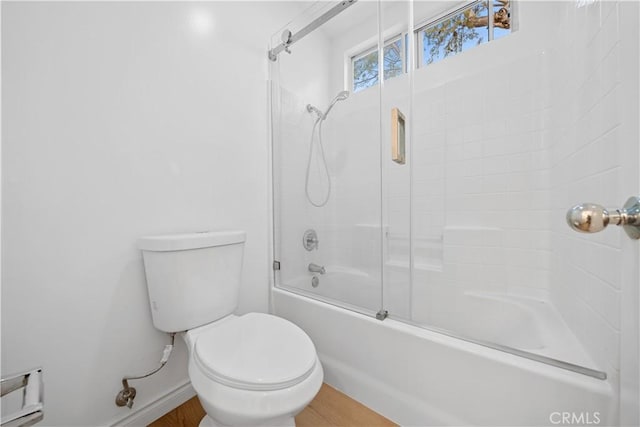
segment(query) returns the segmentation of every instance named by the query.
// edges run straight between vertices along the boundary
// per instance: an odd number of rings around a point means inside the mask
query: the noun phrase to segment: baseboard
[[[146,405],[134,412],[110,424],[111,427],[137,427],[146,426],[157,419],[179,406],[196,395],[195,391],[191,385],[190,381],[188,381],[174,389],[155,401]]]

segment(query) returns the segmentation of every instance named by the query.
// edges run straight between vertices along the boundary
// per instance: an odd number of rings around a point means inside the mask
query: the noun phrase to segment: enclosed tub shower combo
[[[269,49],[273,216],[273,311],[299,325],[314,341],[325,370],[325,380],[402,425],[548,425],[567,424],[633,425],[638,422],[638,207],[633,196],[638,196],[638,55],[637,3],[611,1],[513,2],[351,1],[314,3],[273,35]]]

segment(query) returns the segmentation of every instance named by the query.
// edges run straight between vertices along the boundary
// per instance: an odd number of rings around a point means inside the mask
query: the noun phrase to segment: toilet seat
[[[196,340],[194,348],[194,361],[199,370],[210,379],[230,387],[247,390],[278,390],[290,387],[304,381],[312,372],[317,362],[316,350],[309,337],[297,326],[283,319],[270,315],[259,313],[250,313],[245,315],[227,320],[201,334]]]

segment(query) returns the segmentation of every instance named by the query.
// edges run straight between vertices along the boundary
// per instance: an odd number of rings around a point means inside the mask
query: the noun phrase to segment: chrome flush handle
[[[566,217],[567,222],[572,229],[579,232],[589,233],[593,233],[601,231],[611,224],[622,226],[629,237],[633,239],[640,239],[640,198],[636,197],[631,197],[627,201],[622,209],[607,209],[600,205],[591,203],[585,203],[577,205],[572,208],[567,212]]]

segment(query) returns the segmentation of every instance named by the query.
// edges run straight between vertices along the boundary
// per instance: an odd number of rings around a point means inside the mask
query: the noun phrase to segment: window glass
[[[487,5],[484,1],[472,5],[455,14],[435,23],[428,25],[417,32],[421,47],[421,58],[420,65],[427,65],[441,60],[448,56],[462,52],[488,41],[489,29],[487,15]]]
[[[511,21],[510,0],[480,0],[476,0],[440,19],[431,21],[414,32],[416,39],[419,56],[417,66],[422,67],[439,61],[447,57],[467,50],[493,39],[501,38],[511,32]],[[356,92],[378,84],[378,51],[374,46],[366,50],[351,58],[352,74],[352,91]],[[408,33],[404,33],[386,42],[383,51],[384,80],[396,77],[408,72]],[[493,14],[493,26],[489,21],[489,3]]]
[[[361,55],[358,57],[354,57],[352,61],[353,67],[353,92],[357,92],[361,90],[377,84],[378,80],[378,53],[376,49],[367,54]]]
[[[356,56],[352,58],[353,76],[353,92],[357,92],[361,90],[372,86],[378,83],[378,53],[375,49]],[[383,52],[384,80],[401,75],[406,72],[406,66],[405,62],[406,55],[405,48],[406,42],[402,42],[406,39],[406,34],[405,37],[400,36],[386,43]]]
[[[511,33],[511,14],[508,0],[499,0],[495,2],[493,7],[494,11],[494,19],[493,38],[496,39],[500,38]]]
[[[402,43],[402,39],[398,37],[398,39],[384,46],[384,80],[403,74],[404,66],[404,59]]]

